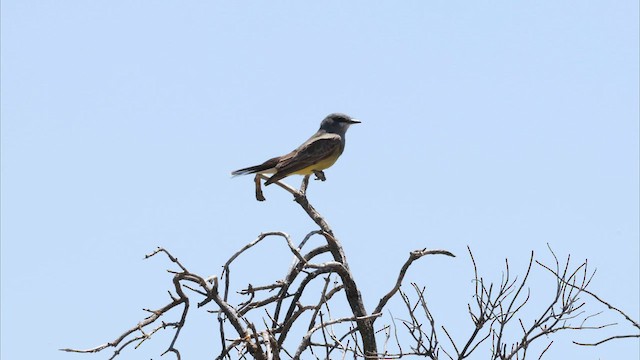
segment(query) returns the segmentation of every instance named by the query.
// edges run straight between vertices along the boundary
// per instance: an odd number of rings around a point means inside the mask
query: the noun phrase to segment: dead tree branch
[[[588,290],[584,287],[577,286],[574,282],[567,281],[559,272],[557,268],[555,270],[544,264],[536,260],[537,264],[551,273],[555,276],[559,283],[561,283],[565,286],[570,288],[573,290],[587,294],[593,298],[599,303],[619,314],[625,319],[627,323],[636,328],[638,332],[637,334],[628,334],[611,336],[607,338],[594,342],[583,342],[573,341],[574,344],[585,346],[595,346],[600,345],[609,341],[622,339],[635,338],[640,338],[640,323],[632,319],[628,314],[604,300],[594,293]],[[586,260],[584,264],[586,266]]]
[[[585,294],[622,316],[635,328],[640,329],[638,322],[587,289],[594,274],[588,271],[587,262],[571,267],[570,256],[562,266],[554,252],[555,266],[547,266],[536,260],[532,252],[522,280],[512,276],[507,259],[501,281],[495,284],[481,276],[473,253],[467,248],[473,268],[474,299],[464,311],[468,312],[472,325],[470,333],[461,338],[437,322],[428,305],[426,287],[411,283],[412,293],[404,292],[402,286],[409,268],[419,259],[428,255],[454,256],[450,251],[421,249],[410,252],[390,290],[383,295],[370,314],[365,307],[360,289],[350,269],[344,249],[327,222],[305,197],[310,176],[305,176],[300,191],[280,181],[274,183],[293,195],[294,200],[319,228],[308,233],[297,246],[288,234],[278,231],[262,233],[231,255],[224,265],[220,276],[224,287],[219,291],[218,277],[203,277],[191,272],[167,250],[159,248],[144,258],[151,258],[162,252],[178,270],[168,270],[173,276],[169,303],[156,310],[144,310],[151,314],[110,342],[84,350],[65,348],[66,352],[93,353],[112,348],[111,360],[132,344],[137,348],[160,330],[174,329],[172,340],[163,354],[172,353],[180,360],[178,342],[193,300],[197,298],[197,308],[209,306],[208,313],[216,313],[220,338],[218,359],[270,359],[331,358],[378,359],[397,359],[411,355],[438,360],[442,354],[453,360],[465,359],[482,347],[490,351],[494,360],[524,359],[531,344],[560,331],[573,330],[600,329],[610,325],[585,326],[586,322],[594,316],[585,313],[580,295]],[[294,261],[282,278],[257,286],[247,282],[245,287],[237,287],[237,280],[231,278],[232,268],[236,261],[268,242],[269,238],[282,238]],[[553,274],[555,279],[555,290],[552,297],[539,311],[533,321],[523,318],[522,309],[530,306],[531,292],[528,286],[534,262]],[[373,326],[394,298],[399,299],[407,312],[404,319],[393,318],[377,330]],[[182,310],[177,320],[172,322],[159,321],[161,317],[179,306]],[[640,337],[635,334],[614,336],[594,343],[574,342],[580,345],[597,345],[615,339]],[[256,175],[256,198],[264,200],[260,183],[266,176]],[[319,238],[322,243],[314,247],[306,245],[313,239]],[[540,354],[541,359],[554,341],[550,341]],[[444,336],[451,344],[443,344],[438,340]],[[408,340],[401,340],[400,332],[406,332]],[[237,304],[230,299],[241,298]],[[300,336],[291,336],[297,331]]]
[[[431,250],[423,249],[410,252],[408,260],[404,264],[400,270],[397,280],[394,286],[380,301],[373,312],[377,313],[381,312],[387,303],[396,293],[400,288],[400,287],[408,269],[413,262],[418,259],[426,255],[432,255],[437,254],[455,257],[455,255],[448,251],[444,250]]]

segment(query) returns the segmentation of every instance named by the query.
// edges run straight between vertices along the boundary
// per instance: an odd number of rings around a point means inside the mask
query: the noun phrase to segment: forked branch
[[[438,360],[442,354],[451,359],[463,360],[481,348],[489,350],[494,360],[524,359],[531,344],[547,338],[558,331],[600,329],[610,324],[586,326],[586,321],[594,317],[585,313],[582,294],[586,294],[625,318],[635,328],[640,330],[640,326],[626,314],[587,289],[594,274],[588,270],[586,261],[576,266],[571,264],[569,256],[562,266],[554,252],[555,266],[548,266],[536,260],[532,252],[522,279],[513,276],[507,259],[501,280],[495,284],[481,276],[473,253],[468,249],[473,268],[474,300],[464,309],[471,319],[471,330],[462,338],[437,322],[428,304],[426,287],[412,283],[413,292],[406,293],[402,287],[406,274],[415,261],[429,255],[455,256],[447,250],[416,250],[411,252],[399,271],[395,281],[370,314],[366,310],[360,289],[350,269],[344,249],[327,222],[305,197],[310,176],[305,176],[300,191],[280,181],[274,183],[289,192],[318,228],[308,233],[298,244],[286,233],[278,231],[263,233],[231,255],[224,265],[221,275],[223,290],[219,291],[218,276],[204,277],[191,272],[167,250],[159,248],[145,257],[150,258],[163,253],[178,270],[169,270],[173,277],[169,303],[156,310],[145,310],[150,314],[111,342],[88,349],[61,349],[68,352],[94,353],[113,348],[112,360],[128,347],[138,347],[160,330],[174,330],[172,340],[163,354],[172,353],[180,360],[181,354],[176,347],[193,299],[198,299],[197,307],[210,306],[207,312],[217,314],[220,341],[218,359],[288,359],[313,358],[396,359],[412,355]],[[232,268],[238,259],[270,243],[271,238],[282,239],[294,261],[283,277],[266,284],[238,286],[235,278],[231,280]],[[534,262],[554,275],[554,291],[550,301],[540,307],[534,321],[521,317],[521,309],[532,306],[528,282],[533,273]],[[394,298],[399,298],[407,313],[403,318],[396,318],[376,331],[374,325]],[[594,343],[574,342],[580,345],[597,345],[614,339],[637,338],[640,334],[617,335]],[[182,309],[179,318],[172,322],[159,321],[161,317],[177,307]],[[265,199],[259,184],[265,175],[256,175],[256,197]],[[302,323],[306,332],[297,337],[290,335],[299,330]],[[407,332],[409,341],[400,341],[399,332]],[[538,356],[543,357],[554,341],[550,341]],[[514,334],[519,334],[514,342],[505,341]],[[236,304],[231,299],[237,296],[243,299]],[[448,339],[448,345],[438,341],[444,337]],[[378,348],[379,340],[383,340],[382,351]],[[318,239],[321,244],[307,245]],[[348,306],[338,306],[339,301]]]

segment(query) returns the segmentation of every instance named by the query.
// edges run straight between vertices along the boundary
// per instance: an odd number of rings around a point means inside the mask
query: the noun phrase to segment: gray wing
[[[277,171],[266,183],[267,185],[279,180],[297,171],[304,169],[325,159],[333,155],[337,152],[340,153],[343,148],[342,138],[338,135],[334,134],[323,134],[322,136],[310,139],[297,149],[288,154],[281,157],[276,167]]]

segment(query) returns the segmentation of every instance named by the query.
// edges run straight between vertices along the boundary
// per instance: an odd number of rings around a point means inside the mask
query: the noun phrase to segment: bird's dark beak
[[[361,123],[361,121],[356,119],[349,119],[347,122],[350,124],[356,124]]]

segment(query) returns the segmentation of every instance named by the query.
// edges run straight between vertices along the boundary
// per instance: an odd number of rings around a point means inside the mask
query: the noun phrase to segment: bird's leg
[[[303,180],[300,189],[300,193],[303,195],[301,196],[306,196],[306,191],[308,186],[310,175],[305,175],[303,178]]]
[[[259,174],[258,173],[255,177],[254,181],[255,183],[255,189],[256,199],[259,201],[264,201],[266,200],[263,194],[261,186],[261,175]]]
[[[316,176],[315,180],[319,180],[324,181],[326,180],[325,174],[320,170],[313,170],[314,175]]]

